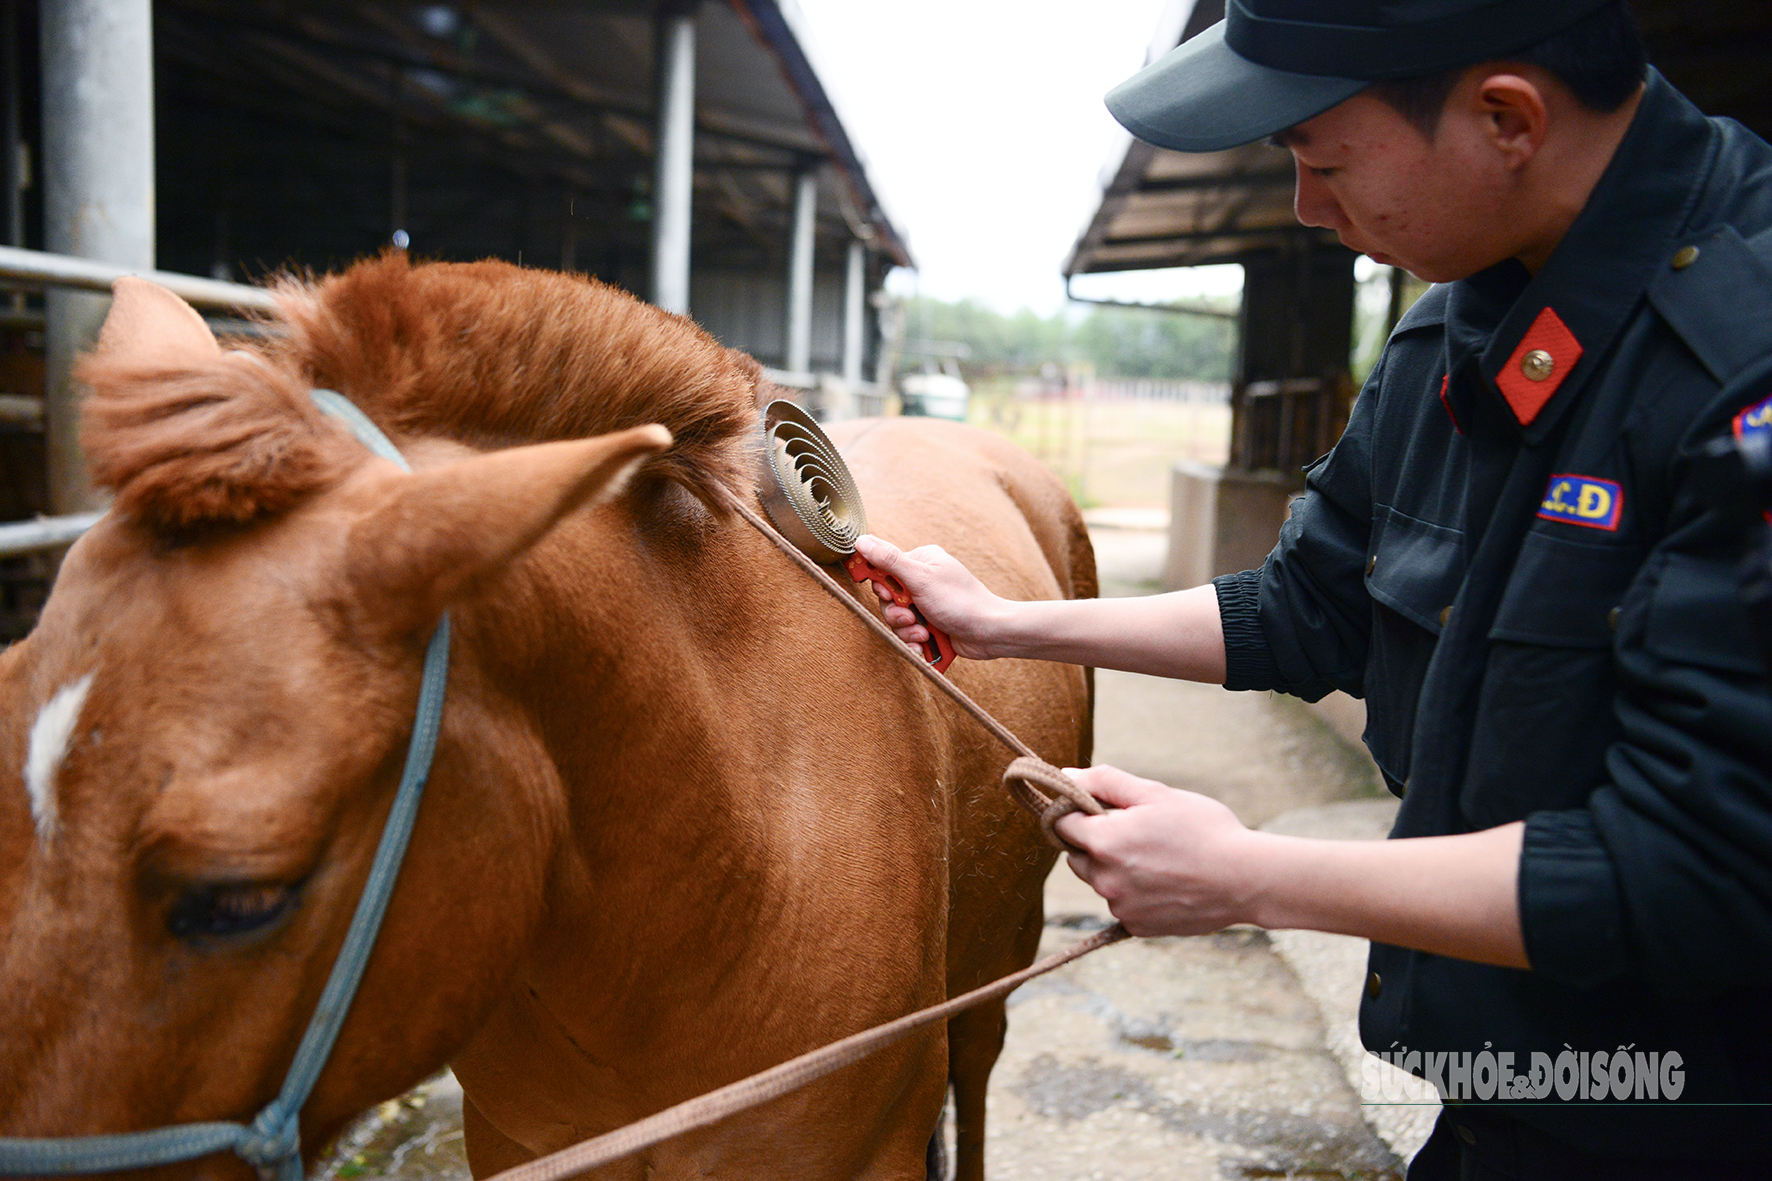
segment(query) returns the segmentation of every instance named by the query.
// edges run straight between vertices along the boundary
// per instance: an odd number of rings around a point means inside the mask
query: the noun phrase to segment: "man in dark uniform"
[[[1108,96],[1113,113],[1140,137],[1179,151],[1218,150],[1271,135],[1296,156],[1299,219],[1438,284],[1399,323],[1335,450],[1308,469],[1307,487],[1264,567],[1171,595],[1072,604],[998,600],[946,553],[862,543],[867,558],[900,577],[964,656],[1060,659],[1317,697],[1339,688],[1368,701],[1367,743],[1402,806],[1391,842],[1316,842],[1249,832],[1214,801],[1098,767],[1077,778],[1119,811],[1061,821],[1077,868],[1136,934],[1196,934],[1239,921],[1358,934],[1374,940],[1361,1023],[1364,1044],[1434,1082],[1450,1104],[1410,1177],[1647,1178],[1772,1176],[1772,700],[1735,587],[1743,530],[1710,510],[1695,484],[1693,450],[1721,437],[1772,431],[1772,148],[1731,122],[1707,119],[1644,63],[1640,39],[1621,0],[1230,0],[1228,20],[1153,64]],[[907,640],[924,638],[908,611],[886,609]]]

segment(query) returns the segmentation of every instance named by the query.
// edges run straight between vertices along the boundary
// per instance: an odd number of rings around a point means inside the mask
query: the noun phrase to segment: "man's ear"
[[[1516,171],[1532,160],[1543,146],[1549,127],[1549,110],[1545,95],[1539,84],[1527,77],[1515,73],[1497,72],[1481,78],[1474,97],[1486,122],[1488,142],[1503,158],[1508,168]]]

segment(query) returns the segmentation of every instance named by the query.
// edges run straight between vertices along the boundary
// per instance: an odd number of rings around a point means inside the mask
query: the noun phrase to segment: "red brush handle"
[[[854,553],[844,562],[845,567],[855,582],[875,582],[885,587],[896,605],[909,608],[917,620],[929,632],[929,639],[922,644],[925,660],[938,671],[945,672],[956,656],[947,633],[933,627],[916,607],[907,589],[899,579],[872,566],[858,553]]]

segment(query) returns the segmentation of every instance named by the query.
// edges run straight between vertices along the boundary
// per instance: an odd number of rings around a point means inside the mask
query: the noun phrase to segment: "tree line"
[[[1027,308],[1008,316],[971,299],[952,303],[918,296],[905,302],[906,368],[914,369],[920,364],[919,341],[954,342],[966,345],[970,355],[961,362],[962,373],[970,379],[990,376],[1036,374],[1046,365],[1090,365],[1099,377],[1190,379],[1208,381],[1229,381],[1236,338],[1235,320],[1129,308],[1075,305],[1043,318]]]

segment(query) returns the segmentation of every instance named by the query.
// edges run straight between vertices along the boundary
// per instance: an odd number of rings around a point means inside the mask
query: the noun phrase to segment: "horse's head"
[[[482,453],[435,439],[413,445],[414,474],[372,456],[310,402],[312,371],[281,357],[222,351],[204,323],[173,295],[142,281],[121,281],[99,348],[82,371],[91,388],[83,438],[95,478],[115,493],[114,509],[69,552],[36,632],[0,655],[0,1136],[116,1133],[192,1120],[246,1120],[276,1092],[347,927],[383,824],[410,734],[424,644],[449,605],[499,576],[567,515],[619,496],[629,477],[671,443],[660,425]],[[551,768],[525,753],[516,719],[458,661],[435,771],[402,878],[357,1003],[303,1121],[309,1148],[356,1110],[411,1083],[454,1051],[511,968],[541,892],[487,888],[505,872],[540,874],[548,840],[523,797],[557,790]],[[511,806],[493,808],[458,785],[493,782]],[[205,1168],[243,1169],[214,1157]]]

